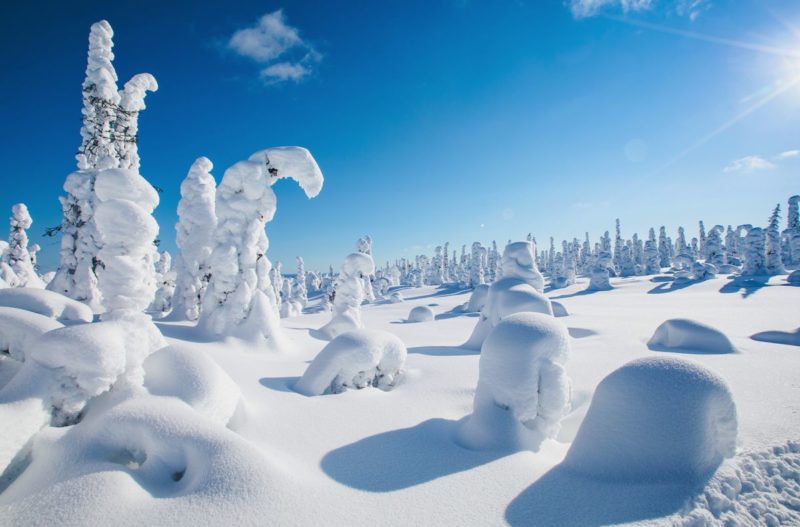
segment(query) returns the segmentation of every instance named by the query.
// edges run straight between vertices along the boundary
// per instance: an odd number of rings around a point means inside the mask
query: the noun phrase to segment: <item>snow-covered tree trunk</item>
[[[306,149],[298,147],[278,147],[256,152],[247,159],[236,163],[226,170],[216,192],[216,213],[218,221],[214,236],[215,246],[210,258],[211,278],[203,303],[203,312],[199,323],[208,333],[219,337],[230,336],[260,340],[278,337],[279,328],[276,313],[275,299],[268,296],[269,278],[266,265],[259,268],[259,260],[266,257],[268,242],[265,232],[266,223],[273,218],[276,210],[276,197],[271,187],[278,179],[289,177],[298,182],[309,198],[315,197],[322,188],[323,176],[316,162]]]

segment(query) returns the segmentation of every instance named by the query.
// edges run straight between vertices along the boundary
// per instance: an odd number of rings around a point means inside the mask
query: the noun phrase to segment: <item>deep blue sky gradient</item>
[[[0,14],[0,151],[2,187],[0,217],[17,201],[27,202],[35,222],[30,237],[44,246],[43,267],[56,267],[58,241],[40,237],[44,228],[60,222],[59,196],[79,142],[81,94],[89,25],[105,17],[115,29],[115,65],[122,85],[134,73],[151,72],[161,88],[148,96],[140,121],[141,174],[164,190],[156,214],[165,248],[173,251],[179,185],[196,156],[210,157],[218,182],[227,166],[268,146],[299,145],[310,148],[327,178],[322,194],[310,202],[292,181],[277,183],[278,212],[267,228],[271,257],[291,269],[295,255],[304,255],[309,268],[337,267],[361,234],[372,234],[377,262],[432,250],[432,246],[450,240],[452,249],[475,240],[504,242],[533,232],[542,245],[548,237],[598,236],[620,217],[625,235],[663,224],[671,231],[684,224],[693,233],[699,218],[708,223],[764,223],[772,206],[800,190],[800,158],[777,159],[779,153],[800,148],[800,87],[792,87],[694,149],[698,142],[800,73],[798,60],[671,33],[671,29],[800,51],[800,5],[792,1],[714,0],[696,21],[677,15],[664,0],[647,12],[629,13],[626,19],[659,25],[665,32],[623,21],[613,8],[604,16],[576,19],[562,1],[438,0],[417,1],[151,2],[6,2]],[[225,48],[232,33],[277,8],[324,57],[304,81],[266,85],[258,79],[259,65]],[[775,165],[771,170],[724,172],[731,160],[757,154]]]

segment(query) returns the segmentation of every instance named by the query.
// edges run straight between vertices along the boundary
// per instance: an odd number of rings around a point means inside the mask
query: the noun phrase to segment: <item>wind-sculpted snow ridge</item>
[[[315,358],[299,381],[295,384],[295,390],[305,395],[311,396],[340,393],[349,388],[361,389],[371,385],[383,389],[389,389],[395,385],[399,377],[407,355],[406,347],[398,337],[388,332],[374,330],[360,329],[347,332],[338,336],[325,346]]]
[[[682,527],[720,527],[732,525],[800,525],[800,441],[790,441],[785,444],[768,450],[744,453],[723,465],[705,487],[700,495],[689,504],[684,511],[664,523]]]
[[[300,496],[292,481],[266,460],[262,451],[230,431],[200,416],[183,402],[170,397],[159,397],[142,394],[119,404],[68,429],[47,429],[33,444],[30,465],[0,497],[0,525],[261,525],[270,523],[275,514],[287,519],[290,510],[302,507],[298,500],[275,497],[278,490]]]
[[[734,353],[736,349],[725,334],[714,328],[702,323],[688,319],[670,319],[661,324],[648,342],[648,347],[655,350],[660,349],[706,353]]]
[[[676,358],[651,357],[632,361],[608,375],[598,386],[586,415],[562,465],[570,471],[592,479],[637,482],[699,481],[711,475],[724,459],[735,455],[737,433],[737,412],[730,390],[722,378],[699,364]]]
[[[568,412],[570,405],[570,381],[564,369],[569,353],[569,335],[565,325],[550,315],[526,312],[510,315],[499,322],[489,334],[482,346],[479,365],[479,378],[474,400],[473,411],[460,428],[458,437],[461,444],[471,449],[528,449],[537,451],[544,440],[556,437],[560,427],[560,421]]]
[[[486,302],[481,312],[481,316],[472,334],[464,347],[471,349],[479,349],[491,330],[503,318],[514,313],[527,312],[543,313],[552,316],[553,312],[550,301],[542,292],[544,281],[536,266],[534,254],[535,250],[533,243],[526,241],[512,243],[506,246],[502,259],[502,278],[492,283],[489,289]]]
[[[146,373],[144,387],[153,395],[177,397],[187,403],[200,414],[225,427],[234,415],[241,400],[241,392],[239,388],[223,369],[204,353],[171,347],[166,347],[150,355],[143,364]]]
[[[92,310],[87,305],[55,292],[47,290],[32,288],[6,288],[0,290],[0,306],[15,308],[29,311],[52,318],[72,321],[91,322],[93,318]]]
[[[5,352],[13,359],[23,362],[30,348],[30,344],[43,334],[49,331],[63,327],[61,323],[49,317],[26,310],[6,307],[0,307],[0,351]]]
[[[427,306],[416,306],[409,311],[408,322],[428,322],[434,320],[434,314],[431,308]]]

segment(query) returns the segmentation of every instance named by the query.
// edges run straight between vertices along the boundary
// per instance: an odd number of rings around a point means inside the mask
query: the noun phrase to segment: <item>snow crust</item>
[[[670,319],[661,324],[648,342],[648,346],[652,349],[664,349],[684,350],[705,353],[734,353],[736,349],[725,334],[718,330],[705,324],[689,319]]]
[[[349,388],[361,389],[371,385],[383,389],[389,389],[397,382],[406,359],[407,351],[405,345],[397,336],[384,331],[361,329],[342,333],[326,345],[314,359],[295,386],[295,390],[305,395],[312,396],[330,393],[340,393]]]
[[[606,480],[654,482],[680,480],[697,480],[710,476],[723,460],[735,454],[737,435],[737,411],[730,389],[722,378],[707,368],[695,363],[671,357],[649,357],[632,361],[611,373],[598,385],[587,413],[563,463],[566,468],[590,478]]]
[[[20,309],[30,311],[47,317],[64,320],[86,322],[91,322],[93,318],[92,310],[87,305],[55,292],[41,289],[20,287],[0,289],[0,306]]]

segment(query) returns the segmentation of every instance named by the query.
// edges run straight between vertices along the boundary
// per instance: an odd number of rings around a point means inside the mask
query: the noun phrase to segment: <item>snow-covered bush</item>
[[[480,284],[474,288],[474,289],[470,296],[467,308],[467,312],[480,312],[485,305],[487,300],[490,286],[487,284]]]
[[[692,277],[696,280],[705,280],[710,279],[715,277],[718,272],[717,266],[709,263],[705,263],[698,261],[694,261],[692,268]]]
[[[144,387],[153,395],[178,397],[202,415],[223,426],[227,426],[236,411],[241,399],[241,393],[239,387],[217,363],[207,355],[193,350],[181,349],[174,347],[166,347],[149,355],[143,364],[145,372]]]
[[[0,352],[4,352],[17,361],[24,362],[30,343],[46,332],[63,327],[61,323],[49,317],[29,311],[10,307],[0,307]]]
[[[544,440],[555,437],[560,427],[560,421],[570,408],[570,382],[563,367],[569,357],[569,335],[565,325],[551,316],[539,313],[516,313],[500,321],[489,334],[482,346],[479,365],[479,378],[474,400],[473,412],[462,425],[459,431],[459,440],[466,447],[476,449],[530,449],[536,451]]]
[[[416,306],[410,310],[408,317],[408,322],[426,322],[433,321],[435,317],[433,311],[430,307],[426,306]]]
[[[389,389],[395,385],[401,373],[407,354],[406,347],[398,337],[388,332],[373,330],[359,329],[340,334],[325,346],[311,363],[304,374],[295,385],[295,390],[305,395],[311,396],[342,392],[349,388],[361,389],[371,385],[383,389]]]
[[[681,349],[709,353],[731,353],[736,351],[728,337],[718,330],[705,324],[689,319],[670,319],[660,324],[647,344],[652,348]]]
[[[203,299],[210,277],[209,258],[211,254],[214,234],[217,222],[215,210],[216,183],[211,172],[213,165],[207,157],[200,157],[195,160],[180,187],[181,198],[177,209],[179,220],[175,227],[176,231],[176,244],[179,250],[176,266],[176,286],[173,303],[173,310],[170,318],[177,320],[185,319],[191,321],[199,319]]]
[[[486,303],[471,336],[464,346],[473,349],[479,349],[492,328],[503,318],[511,314],[528,311],[553,315],[550,301],[542,292],[544,281],[536,266],[534,245],[531,241],[509,243],[506,247],[502,259],[502,278],[490,285]]]
[[[606,250],[601,250],[595,259],[595,261],[590,271],[590,282],[586,289],[590,291],[600,291],[613,289],[610,283],[609,265],[611,264],[611,254]]]
[[[321,335],[326,338],[331,339],[345,332],[364,327],[361,320],[361,308],[364,298],[364,277],[374,273],[374,263],[372,257],[367,253],[357,252],[349,255],[345,260],[336,281],[332,318],[326,325],[319,330]]]
[[[92,310],[84,304],[52,291],[28,288],[7,288],[0,290],[0,306],[10,307],[30,311],[50,318],[73,321],[86,322],[91,322],[93,318]]]
[[[603,480],[651,482],[700,479],[709,475],[726,458],[735,455],[737,428],[736,408],[729,388],[722,378],[699,364],[673,358],[651,357],[632,361],[611,373],[597,387],[590,406],[563,464],[572,471],[589,477]]]
[[[18,280],[18,286],[28,287],[43,288],[44,284],[36,273],[32,256],[29,252],[27,230],[32,226],[32,220],[25,203],[18,203],[12,207],[12,214],[10,220],[10,228],[8,254],[8,263]]]
[[[323,176],[315,160],[306,149],[298,147],[277,147],[256,152],[247,159],[236,163],[225,171],[216,193],[216,213],[218,221],[214,236],[215,245],[209,260],[212,274],[204,299],[202,315],[199,324],[206,332],[217,337],[228,336],[255,339],[270,339],[278,335],[278,303],[269,277],[270,265],[266,255],[268,240],[264,229],[267,222],[273,219],[276,209],[276,197],[271,187],[278,179],[290,177],[300,184],[308,198],[314,198],[322,189]]]

